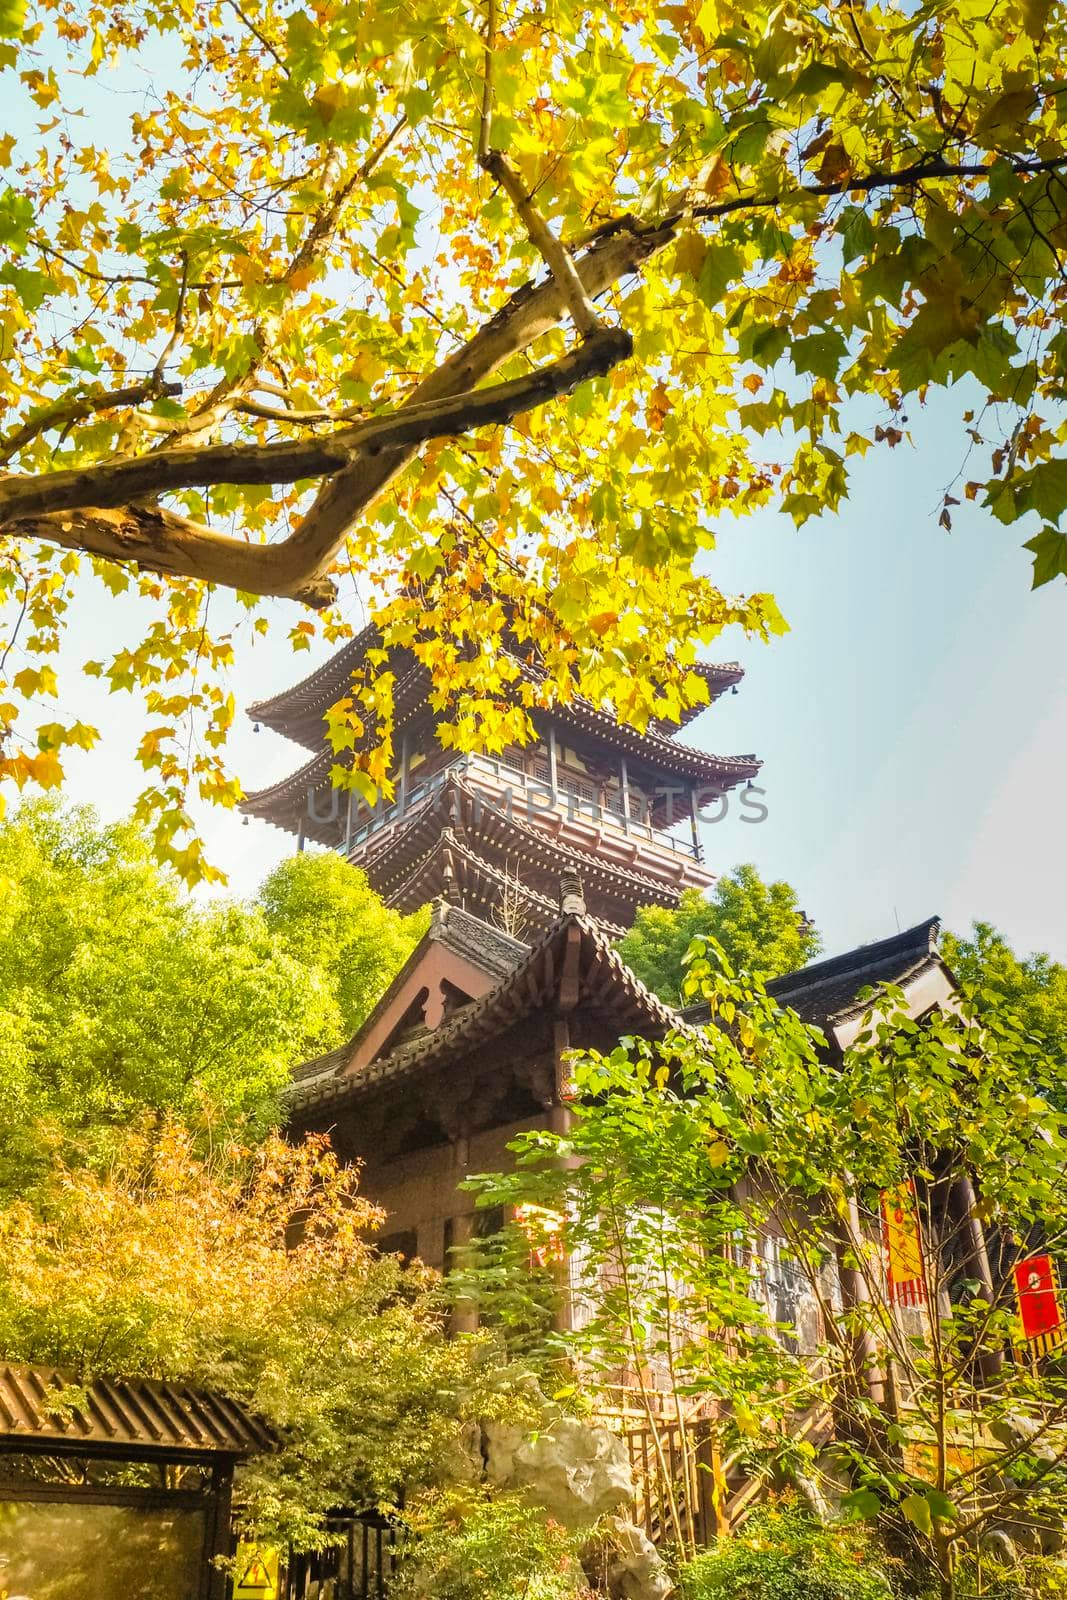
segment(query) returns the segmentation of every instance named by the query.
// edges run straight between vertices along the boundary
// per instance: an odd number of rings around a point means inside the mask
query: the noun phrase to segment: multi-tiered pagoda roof
[[[298,836],[341,851],[364,871],[387,902],[407,911],[441,894],[483,917],[506,913],[523,932],[538,933],[554,924],[560,873],[578,873],[592,910],[609,928],[625,928],[641,903],[674,904],[685,887],[706,887],[715,877],[704,864],[698,825],[700,806],[755,778],[761,763],[753,756],[715,756],[677,740],[677,730],[660,721],[641,733],[581,697],[533,714],[537,741],[493,756],[459,755],[437,745],[427,669],[407,649],[390,652],[394,676],[394,742],[399,752],[394,801],[372,809],[332,786],[330,773],[337,760],[326,742],[324,718],[329,708],[351,691],[352,678],[381,639],[372,625],[300,684],[249,709],[250,717],[311,751],[310,759],[283,781],[246,797],[244,810]],[[734,664],[700,666],[712,700],[741,682],[742,668]],[[680,727],[692,720],[700,707],[685,712]],[[528,677],[533,670],[516,656],[519,669]]]

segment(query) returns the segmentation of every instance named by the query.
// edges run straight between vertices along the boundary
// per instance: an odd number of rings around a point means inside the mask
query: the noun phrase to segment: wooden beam
[[[408,792],[409,742],[409,729],[405,728],[401,738],[399,792],[399,815],[403,816],[406,812]]]
[[[573,925],[567,930],[567,937],[557,994],[557,1004],[561,1014],[565,1014],[573,1010],[577,1004],[580,996],[580,966],[582,935],[581,928]]]

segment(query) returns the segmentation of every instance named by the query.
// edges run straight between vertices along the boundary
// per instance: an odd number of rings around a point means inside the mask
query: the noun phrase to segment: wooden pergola
[[[0,1365],[0,1592],[14,1596],[92,1596],[94,1600],[226,1600],[230,1580],[216,1560],[230,1553],[230,1496],[237,1461],[271,1448],[271,1434],[258,1422],[220,1394],[179,1384],[99,1378],[82,1385],[52,1367]]]

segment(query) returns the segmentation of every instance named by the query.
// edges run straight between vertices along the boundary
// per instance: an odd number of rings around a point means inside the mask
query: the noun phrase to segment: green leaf
[[[827,62],[815,61],[810,63],[801,71],[794,84],[794,92],[804,96],[816,96],[829,86],[835,84],[846,84],[853,80],[854,74],[849,70]]]
[[[933,1489],[926,1492],[926,1498],[933,1518],[940,1521],[951,1521],[955,1519],[957,1514],[956,1507],[950,1497],[939,1490]]]
[[[862,1488],[850,1492],[841,1498],[841,1508],[859,1520],[870,1520],[877,1516],[883,1507],[878,1494],[868,1488]]]
[[[851,206],[843,211],[837,225],[837,231],[842,240],[843,259],[847,264],[857,257],[868,255],[875,239],[874,227],[865,209],[859,206]]]
[[[901,1512],[920,1532],[928,1536],[933,1534],[933,1515],[929,1497],[923,1494],[913,1493],[905,1498],[901,1504]]]
[[[1051,526],[1046,526],[1022,547],[1032,552],[1034,558],[1032,588],[1036,589],[1051,581],[1058,576],[1067,577],[1067,534]]]
[[[1029,475],[1029,491],[1026,504],[1044,517],[1051,519],[1057,518],[1067,507],[1067,459],[1055,458],[1038,464]]]
[[[11,264],[6,264],[0,271],[0,281],[9,284],[14,290],[24,308],[29,312],[37,311],[47,297],[56,293],[55,285],[47,275],[28,269],[19,268]]]
[[[707,249],[697,281],[697,289],[701,300],[711,309],[717,309],[720,305],[725,291],[733,281],[743,275],[745,264],[744,254],[739,247],[720,243],[712,243]]]
[[[0,0],[0,37],[11,38],[20,36],[25,26],[26,16],[26,5],[25,0]]]
[[[791,350],[793,365],[798,374],[808,373],[830,380],[836,379],[842,359],[847,355],[847,345],[842,335],[836,332],[826,332],[808,336],[794,341]]]
[[[772,367],[788,346],[790,336],[787,328],[772,324],[773,325],[757,325],[746,331],[747,337],[742,339],[742,354],[747,355],[764,369]]]
[[[32,203],[29,198],[8,187],[0,196],[0,243],[10,244],[15,249],[25,248],[27,232],[34,222],[34,211]]]

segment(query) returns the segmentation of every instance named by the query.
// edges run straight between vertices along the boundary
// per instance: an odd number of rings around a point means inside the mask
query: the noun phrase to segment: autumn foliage
[[[122,1157],[104,1174],[59,1165],[34,1204],[16,1201],[0,1213],[0,1245],[6,1266],[0,1288],[0,1356],[56,1364],[82,1379],[105,1373],[205,1383],[249,1407],[273,1429],[278,1448],[246,1465],[239,1478],[239,1521],[261,1534],[308,1548],[322,1542],[329,1509],[393,1501],[402,1485],[412,1491],[433,1479],[468,1416],[507,1409],[506,1375],[490,1396],[476,1340],[446,1340],[444,1310],[430,1275],[378,1254],[373,1241],[383,1213],[359,1194],[357,1170],[339,1167],[326,1141],[317,1138],[295,1148],[275,1136],[253,1149],[223,1141],[208,1157],[197,1153],[191,1134],[168,1121],[127,1139]]]
[[[456,744],[501,743],[536,704],[582,691],[639,724],[704,697],[694,654],[731,621],[759,635],[781,626],[772,600],[721,594],[705,559],[718,517],[776,503],[800,523],[843,504],[854,459],[871,448],[902,448],[929,387],[961,383],[960,453],[947,467],[943,523],[965,496],[1007,523],[1024,517],[1038,582],[1067,571],[1067,471],[1060,456],[1067,147],[1060,79],[1067,13],[1052,0],[956,0],[939,7],[706,0],[482,5],[174,0],[147,6],[43,0],[2,11],[0,57],[16,131],[0,138],[1,479],[4,773],[16,786],[61,782],[65,749],[97,740],[99,731],[57,708],[64,629],[84,596],[115,624],[85,669],[144,700],[142,819],[155,827],[157,849],[192,879],[210,870],[184,804],[189,793],[232,806],[241,791],[224,753],[235,710],[225,673],[262,630],[281,624],[298,647],[348,632],[356,595],[369,599],[387,646],[409,643],[433,670],[438,718]],[[347,745],[363,787],[390,789],[390,686],[355,684]],[[504,636],[540,670],[523,686],[509,681]]]

